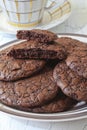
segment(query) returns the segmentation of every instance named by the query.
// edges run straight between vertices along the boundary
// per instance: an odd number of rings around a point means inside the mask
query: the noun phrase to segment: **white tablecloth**
[[[47,123],[41,122],[36,122],[24,120],[19,119],[10,117],[8,115],[4,114],[1,111],[0,113],[0,130],[87,130],[87,119],[78,120],[78,121],[63,122],[59,123],[53,122],[52,123],[48,122]],[[78,33],[87,34],[87,0],[70,0],[72,3],[73,7],[73,11],[69,19],[62,24],[52,29],[51,30],[57,33],[58,32],[69,32]],[[0,33],[0,45],[8,41],[15,39],[15,37]]]

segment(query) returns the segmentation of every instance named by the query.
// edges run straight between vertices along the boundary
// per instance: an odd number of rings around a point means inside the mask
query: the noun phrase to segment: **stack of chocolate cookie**
[[[78,101],[87,101],[87,53],[86,49],[87,45],[79,41],[69,38],[58,38],[57,35],[51,32],[44,30],[33,30],[29,31],[18,31],[17,34],[17,38],[20,39],[24,39],[26,40],[22,42],[14,45],[5,49],[0,52],[0,101],[4,104],[17,109],[25,111],[41,113],[50,113],[59,112],[63,111],[68,110],[74,106]],[[80,66],[80,69],[76,69],[79,68]],[[80,56],[79,54],[80,51]]]
[[[86,101],[87,103],[87,44],[77,40],[65,37],[66,38],[61,38],[57,39],[56,43],[57,41],[58,43],[64,45],[68,53],[67,57],[65,61],[60,63],[55,67],[54,74],[54,78],[57,83],[60,87],[63,92],[68,96],[72,98],[77,100],[78,101]]]

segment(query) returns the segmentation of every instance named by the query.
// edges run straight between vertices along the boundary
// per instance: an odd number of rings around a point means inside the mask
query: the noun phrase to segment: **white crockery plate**
[[[41,121],[58,122],[67,121],[76,120],[80,119],[87,118],[87,104],[85,102],[81,102],[79,103],[72,109],[68,111],[64,112],[49,114],[41,114],[29,112],[25,112],[11,108],[7,106],[2,104],[1,102],[0,104],[0,111],[5,113],[11,116],[23,119],[35,121]],[[64,36],[71,37],[87,43],[87,35],[71,34],[60,34],[58,35],[59,37]],[[15,41],[9,42],[1,46],[0,45],[0,50],[1,50],[8,47],[9,46],[14,45],[12,44],[16,44],[22,41],[16,40]]]

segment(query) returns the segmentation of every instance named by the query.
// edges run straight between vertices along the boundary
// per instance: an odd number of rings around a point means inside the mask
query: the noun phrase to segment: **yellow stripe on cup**
[[[19,4],[18,6],[18,1],[15,0],[15,3],[17,12],[18,12],[18,8]],[[18,13],[16,13],[19,23],[20,21],[20,14]]]
[[[50,12],[49,10],[49,12],[51,16],[52,20],[53,19],[59,18],[65,14],[69,13],[71,9],[70,3],[69,2],[65,2],[62,6],[60,6],[54,10]]]
[[[65,4],[61,6],[62,8],[66,6],[70,6],[70,4],[67,0],[67,2],[65,2]]]
[[[29,23],[32,17],[32,11],[33,1],[32,0],[28,1],[30,2],[30,8],[31,12],[29,14]]]
[[[8,22],[9,24],[15,27],[21,27],[19,28],[23,27],[25,28],[28,27],[33,27],[37,25],[42,21],[40,20],[38,21],[33,23],[25,24],[16,23],[12,22]]]
[[[16,9],[18,12],[18,1],[15,1]]]
[[[60,18],[61,17],[60,13],[59,15],[56,15],[52,17],[54,20],[55,18],[55,20]],[[67,11],[62,14],[64,15],[70,12],[70,10],[67,10]]]
[[[57,9],[52,12],[52,15],[59,11],[61,11],[61,7],[58,7]]]
[[[61,13],[61,17],[63,13],[62,12],[64,11],[62,11],[64,7],[66,7],[70,5],[69,2],[65,2],[64,5],[61,6],[55,9],[51,14],[51,15],[55,15],[54,14],[59,12],[60,10]],[[69,8],[70,8],[70,7],[69,6]]]
[[[62,10],[60,6],[57,11],[58,12],[52,13],[49,12],[52,19],[55,19],[59,18],[63,15],[63,11]]]
[[[52,19],[56,19],[60,18],[63,14],[62,15],[62,10],[61,13],[50,14],[52,18]]]
[[[57,19],[66,14],[70,12],[71,11],[71,7],[69,2],[65,2],[65,3],[54,10],[53,11],[49,11],[49,13],[52,19]]]

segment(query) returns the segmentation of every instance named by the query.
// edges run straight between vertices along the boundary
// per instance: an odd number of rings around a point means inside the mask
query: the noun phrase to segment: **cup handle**
[[[51,16],[51,17],[55,18],[56,17],[60,17],[67,13],[69,13],[71,10],[71,5],[69,1],[67,0],[59,0],[59,4],[57,1],[58,0],[48,0],[48,4],[49,3],[46,7],[45,9],[46,9]]]

